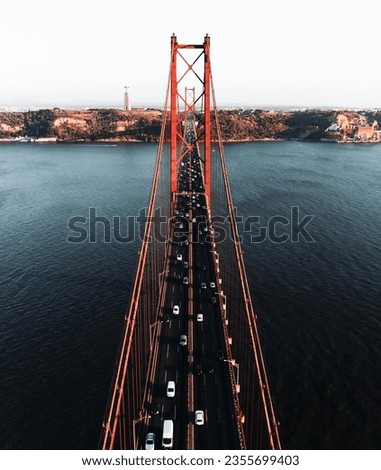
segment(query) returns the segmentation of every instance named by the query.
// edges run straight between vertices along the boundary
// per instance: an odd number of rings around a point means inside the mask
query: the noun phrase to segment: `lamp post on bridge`
[[[142,411],[142,409],[139,413],[141,416],[138,418],[132,421],[133,437],[133,442],[134,450],[136,450],[137,445],[136,440],[135,429],[135,425],[148,417],[149,420],[150,416],[145,414],[143,415],[141,415]]]
[[[157,321],[150,325],[149,330],[150,345],[150,349],[152,349],[152,328],[159,323],[163,323],[165,320],[166,319],[162,318],[161,319]],[[169,270],[167,269],[159,273],[158,274],[159,283],[160,289],[162,286],[162,282],[163,276],[167,275],[169,272]],[[163,289],[161,289],[161,300],[163,297]]]
[[[216,258],[216,262],[218,263],[219,257],[219,253],[215,250],[210,250],[211,253],[215,254]]]
[[[216,273],[218,278],[219,278],[219,283],[221,283],[221,279],[219,277],[220,275],[219,255],[219,253],[215,250],[210,250],[210,251],[214,256],[216,268],[217,273]],[[215,242],[213,245],[215,246]]]
[[[223,308],[226,313],[226,301],[227,303],[226,294],[225,296],[221,290],[221,292],[217,291],[216,293],[215,291],[215,294],[220,295],[223,299],[224,303],[223,301]]]
[[[224,362],[228,362],[229,363],[233,366],[236,367],[237,371],[236,384],[236,392],[239,393],[240,393],[239,373],[239,365],[234,359],[230,360],[228,359],[224,359]]]
[[[149,333],[150,339],[150,349],[152,349],[152,344],[153,340],[152,336],[152,328],[156,326],[157,324],[164,323],[166,320],[163,318],[159,320],[150,325],[150,335]]]
[[[218,266],[219,262],[219,253],[215,250],[210,250],[211,253],[215,255],[216,263]],[[219,271],[219,267],[217,266],[218,271]]]
[[[158,274],[159,280],[159,284],[161,283],[163,275],[164,275],[168,274],[169,270],[167,270],[169,269],[165,270],[161,272]]]

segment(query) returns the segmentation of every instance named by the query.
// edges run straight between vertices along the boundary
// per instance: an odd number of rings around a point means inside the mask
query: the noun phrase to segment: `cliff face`
[[[162,111],[153,109],[126,111],[111,109],[67,110],[57,108],[34,111],[22,112],[0,112],[0,139],[12,139],[25,136],[36,138],[49,138],[64,142],[85,141],[157,141],[160,135],[162,116]],[[292,112],[254,109],[243,109],[239,110],[219,110],[219,117],[223,138],[227,141],[245,141],[285,139],[316,140],[327,137],[326,130],[343,114],[335,111],[309,110]],[[365,115],[368,121],[379,116],[378,112],[358,113],[353,113],[363,120]]]
[[[156,110],[150,111],[139,111],[127,112],[110,109],[108,110],[69,111],[59,110],[55,112],[53,127],[58,140],[63,141],[69,141],[88,140],[92,141],[112,139],[119,141],[139,140],[148,141],[157,140],[160,134],[161,120],[161,111]]]
[[[13,113],[0,113],[0,139],[7,139],[25,136],[36,138],[55,138],[59,141],[71,142],[76,141],[89,141],[112,140],[121,141],[140,140],[145,141],[158,140],[161,126],[161,111],[157,110],[134,111],[128,112],[112,109],[82,110],[65,110],[56,108],[52,110],[43,110]]]
[[[229,110],[229,111],[219,111],[219,119],[224,138],[228,141],[249,141],[265,139],[275,139],[283,137],[283,133],[287,131],[288,127],[286,120],[289,113],[274,111],[250,110]]]

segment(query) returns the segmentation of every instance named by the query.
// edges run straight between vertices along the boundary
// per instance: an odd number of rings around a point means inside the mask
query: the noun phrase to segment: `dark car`
[[[152,404],[149,410],[149,414],[152,416],[159,414],[160,410],[160,408],[158,404],[157,403],[153,403],[155,404]]]
[[[203,373],[203,369],[202,364],[196,363],[195,366],[195,373],[198,375],[202,375]]]
[[[217,359],[223,361],[224,359],[224,355],[222,351],[220,350],[218,351],[217,351],[216,355]]]
[[[214,369],[212,365],[211,364],[207,364],[205,367],[205,368],[207,372],[207,373],[212,374],[214,373]]]

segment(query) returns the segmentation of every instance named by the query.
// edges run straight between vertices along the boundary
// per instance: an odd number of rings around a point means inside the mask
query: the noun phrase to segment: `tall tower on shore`
[[[129,88],[130,87],[126,86],[123,88],[125,89],[124,94],[124,110],[127,111],[131,111],[131,101],[129,92]]]

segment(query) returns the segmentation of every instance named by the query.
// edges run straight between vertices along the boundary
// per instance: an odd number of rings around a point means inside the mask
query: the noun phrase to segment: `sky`
[[[132,106],[164,106],[170,56],[170,39],[174,32],[180,44],[202,44],[206,33],[210,36],[212,73],[218,106],[289,107],[328,107],[381,108],[380,55],[380,32],[381,3],[377,0],[356,1],[352,0],[320,1],[295,0],[116,0],[4,0],[0,9],[0,108],[7,106],[90,106],[123,106],[124,86],[129,86]]]

